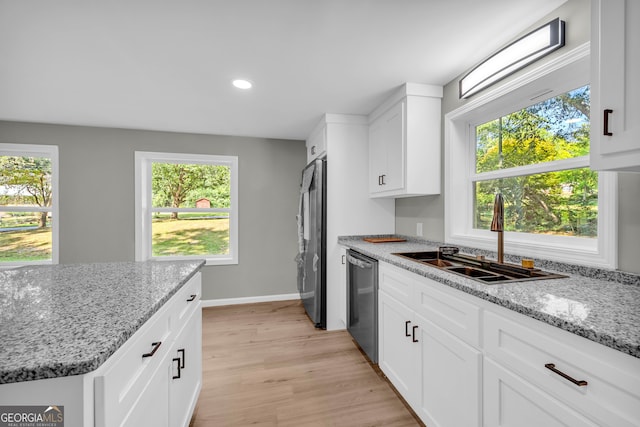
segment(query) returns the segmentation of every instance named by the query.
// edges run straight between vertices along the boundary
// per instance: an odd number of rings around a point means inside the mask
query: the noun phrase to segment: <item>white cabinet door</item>
[[[440,129],[442,88],[430,85],[406,84],[369,115],[370,124],[369,147],[369,178],[370,196],[375,198],[384,197],[396,198],[440,193],[440,175],[441,163],[440,159],[441,143]]]
[[[399,102],[379,117],[371,124],[369,136],[370,140],[370,167],[369,176],[371,193],[379,193],[402,189],[404,184],[404,102]]]
[[[572,427],[593,427],[597,425],[532,385],[528,382],[499,365],[489,358],[485,358],[483,375],[484,389],[484,427]]]
[[[591,50],[592,72],[591,95],[591,168],[598,170],[628,170],[640,172],[640,94],[640,52],[640,2],[633,0],[592,0],[592,33]]]
[[[405,137],[405,111],[406,103],[403,101],[391,108],[388,113],[383,116],[383,130],[384,142],[386,149],[386,169],[382,177],[382,191],[392,191],[399,190],[405,187],[405,146],[406,142]]]
[[[340,248],[340,263],[338,267],[340,274],[339,291],[341,294],[339,311],[339,320],[345,325],[347,325],[347,283],[347,277],[346,248]]]
[[[306,141],[307,155],[307,163],[311,162],[317,158],[320,157],[326,153],[326,145],[327,131],[326,126],[317,127]]]
[[[169,421],[168,417],[169,397],[168,388],[167,384],[169,380],[169,370],[166,364],[161,364],[157,371],[153,376],[140,395],[128,414],[124,418],[122,423],[117,425],[124,427],[136,427],[145,426],[164,427],[173,426]]]
[[[414,312],[382,291],[379,291],[379,367],[408,403],[413,405],[419,401],[419,383],[420,377],[418,359],[419,344],[414,341],[414,316]]]
[[[171,375],[169,389],[170,408],[169,412],[170,426],[175,427],[188,425],[201,388],[202,376],[202,332],[201,328],[202,322],[201,310],[197,309],[186,324],[174,346],[168,358],[170,365]]]
[[[419,407],[415,410],[429,427],[467,426],[466,427],[480,426],[482,418],[481,405],[481,380],[482,353],[468,345],[424,318],[416,315],[419,346],[420,346],[420,364],[422,391]]]

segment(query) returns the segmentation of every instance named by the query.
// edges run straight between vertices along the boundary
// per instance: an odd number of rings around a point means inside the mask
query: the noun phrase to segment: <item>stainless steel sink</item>
[[[474,257],[470,255],[458,254],[457,251],[451,251],[449,247],[447,252],[435,251],[409,252],[392,254],[443,270],[489,284],[529,281],[546,279],[565,278],[566,276],[533,268],[531,269],[512,264],[504,263],[500,263],[482,258]]]

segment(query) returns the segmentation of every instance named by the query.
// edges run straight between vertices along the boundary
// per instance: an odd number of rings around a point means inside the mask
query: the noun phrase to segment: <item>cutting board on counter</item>
[[[383,243],[402,242],[406,242],[406,239],[401,238],[389,237],[384,237],[376,238],[373,237],[369,238],[363,238],[363,240],[372,243]]]

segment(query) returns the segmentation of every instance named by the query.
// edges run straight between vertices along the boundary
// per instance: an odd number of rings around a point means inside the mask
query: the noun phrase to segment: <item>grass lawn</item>
[[[208,219],[185,218],[180,220],[162,219],[154,219],[152,224],[153,238],[153,256],[199,255],[212,254],[227,254],[229,249],[229,218]],[[47,228],[0,232],[0,262],[45,260],[51,259],[52,236],[50,227]]]
[[[180,219],[176,220],[166,219],[154,219],[152,223],[152,230],[153,256],[199,255],[210,254],[227,254],[229,249],[229,218],[208,219]]]
[[[26,230],[0,232],[0,262],[46,260],[51,259],[52,237],[51,228],[42,228]]]

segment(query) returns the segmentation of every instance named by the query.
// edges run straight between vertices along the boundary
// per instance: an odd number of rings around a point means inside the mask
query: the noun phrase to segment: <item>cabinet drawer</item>
[[[640,425],[640,359],[635,358],[562,330],[515,313],[503,316],[492,312],[484,311],[484,342],[485,354],[519,375],[525,380],[599,424],[619,427]],[[586,385],[576,384],[570,380],[586,381]],[[554,372],[550,368],[558,370]]]
[[[201,293],[201,274],[199,273],[191,278],[176,294],[172,299],[170,307],[168,308],[171,312],[173,317],[171,328],[175,331],[178,331],[183,327],[187,319],[191,316],[194,311],[200,307]]]
[[[120,425],[134,405],[163,361],[172,344],[171,317],[171,312],[163,307],[132,336],[123,347],[111,356],[107,369],[100,375],[95,378],[96,425],[105,426]]]
[[[479,306],[465,300],[465,295],[454,289],[448,289],[443,285],[432,280],[425,278],[416,288],[416,295],[414,299],[414,305],[417,313],[476,348],[480,348],[480,334],[481,310]]]
[[[413,291],[414,287],[419,283],[417,275],[400,269],[385,263],[379,263],[379,270],[378,274],[379,280],[379,289],[384,291],[398,301],[410,307],[411,307]]]
[[[584,427],[597,427],[598,425],[542,391],[498,364],[487,358],[484,362],[483,383],[484,423],[484,427]]]

